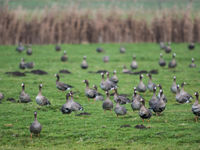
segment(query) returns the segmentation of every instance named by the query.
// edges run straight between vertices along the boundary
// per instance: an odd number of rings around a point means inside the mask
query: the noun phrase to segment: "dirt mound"
[[[70,74],[71,74],[71,72],[67,70],[60,70],[59,73]]]
[[[16,103],[16,100],[13,98],[6,98],[8,99],[6,100],[11,102]]]
[[[85,112],[83,112],[79,114],[76,114],[76,116],[88,116],[92,114]]]
[[[124,128],[131,127],[131,125],[127,124],[123,125],[121,125],[120,128]]]
[[[136,125],[135,128],[140,129],[146,129],[146,127],[142,124],[140,125]]]
[[[26,76],[26,74],[22,72],[16,71],[14,72],[5,72],[5,74],[6,74],[14,76]]]
[[[32,70],[30,73],[39,75],[43,75],[48,74],[48,73],[42,70],[38,70],[40,69],[36,70]]]

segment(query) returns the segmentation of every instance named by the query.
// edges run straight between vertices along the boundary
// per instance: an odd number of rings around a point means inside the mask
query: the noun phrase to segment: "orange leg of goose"
[[[90,99],[88,97],[88,101],[90,101]]]
[[[144,119],[142,119],[142,120],[144,124]]]
[[[150,122],[150,120],[146,120],[149,122]]]
[[[198,116],[195,116],[195,121],[198,122]]]
[[[30,137],[32,141],[32,132],[30,136]]]

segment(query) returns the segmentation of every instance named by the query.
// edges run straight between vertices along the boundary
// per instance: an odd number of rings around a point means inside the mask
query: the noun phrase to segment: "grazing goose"
[[[23,82],[22,84],[21,87],[22,85],[22,90],[19,97],[19,102],[23,103],[27,103],[31,102],[30,96],[26,93],[25,92],[25,85]]]
[[[196,64],[195,63],[194,64],[195,60],[196,59],[192,58],[192,63],[188,66],[191,68],[196,68]]]
[[[181,85],[181,87],[180,94],[188,98],[188,100],[192,99],[192,96],[185,91],[184,89],[184,85],[186,85],[186,83],[184,81]]]
[[[19,68],[21,69],[25,69],[26,68],[26,64],[23,57],[22,59],[21,57],[21,63],[20,61]]]
[[[69,100],[70,108],[71,110],[76,112],[77,111],[83,111],[84,110],[82,106],[78,103],[74,101],[73,97],[73,93],[71,90],[70,93],[71,99]]]
[[[180,93],[180,88],[178,84],[177,87],[177,92],[175,97],[177,102],[182,104],[185,103],[189,103],[190,102],[187,96],[183,95]]]
[[[154,109],[153,108],[159,99],[158,98],[156,95],[156,87],[154,87],[153,90],[153,95],[149,102],[149,105],[150,109]]]
[[[107,77],[106,81],[111,87],[112,88],[116,87],[117,86],[115,82],[111,81],[109,77],[109,72],[106,72]]]
[[[121,46],[120,49],[120,53],[125,53],[126,51],[126,49],[125,48]]]
[[[101,83],[100,84],[101,89],[105,91],[109,91],[111,88],[111,84],[110,84],[106,81],[105,81],[104,77],[104,73],[101,73],[102,79]]]
[[[97,101],[101,100],[99,101],[103,101],[104,100],[104,96],[100,93],[98,93],[98,89],[96,85],[93,85],[93,87],[96,92],[95,100]]]
[[[159,90],[162,90],[162,97],[165,103],[167,103],[167,99],[165,95],[164,94],[163,89],[161,84],[156,85],[159,87]],[[158,96],[159,100],[161,96],[159,91]]]
[[[48,99],[44,96],[42,94],[42,84],[40,84],[39,87],[39,92],[37,96],[36,97],[36,102],[37,104],[42,106],[45,105],[51,105],[51,104]]]
[[[147,88],[151,91],[153,91],[154,87],[156,87],[156,83],[155,85],[152,81],[152,76],[150,73],[146,75],[149,77],[148,85],[147,83]]]
[[[152,108],[153,110],[156,114],[156,115],[160,115],[160,113],[164,111],[166,106],[166,102],[165,104],[162,94],[163,96],[163,92],[161,89],[160,91],[159,94],[160,92],[160,97],[156,103],[154,104]]]
[[[68,90],[72,88],[73,88],[73,86],[63,83],[64,82],[59,82],[60,78],[59,74],[55,74],[55,75],[57,78],[56,82],[56,86],[59,90],[64,91]]]
[[[192,111],[195,116],[195,120],[197,123],[199,116],[200,118],[200,110],[199,97],[199,93],[197,92],[195,92],[196,99],[193,105],[192,106]]]
[[[176,57],[176,53],[173,53],[172,58],[173,59],[169,62],[168,67],[169,68],[175,68],[177,65],[175,57]]]
[[[137,91],[141,92],[145,92],[146,91],[146,87],[142,80],[143,79],[143,75],[141,73],[140,75],[140,81],[137,87]]]
[[[188,46],[189,51],[190,50],[194,50],[195,46],[195,44],[194,43],[190,43]]]
[[[66,103],[62,105],[61,110],[62,113],[65,114],[70,114],[72,112],[71,108],[71,104],[69,102],[70,93],[67,93],[66,96]]]
[[[117,100],[117,103],[115,109],[114,107],[115,114],[116,112],[117,117],[121,115],[126,115],[127,111],[125,107],[120,105],[121,101],[120,103],[120,100]]]
[[[160,48],[161,50],[166,48],[166,46],[164,42],[160,42]]]
[[[29,45],[27,50],[26,53],[28,55],[32,55],[32,50],[31,45]]]
[[[132,56],[133,58],[132,62],[130,66],[132,69],[137,69],[138,67],[138,65],[136,61],[136,56],[135,55]]]
[[[171,92],[173,93],[177,93],[177,87],[176,80],[176,76],[173,77],[173,82],[171,88]]]
[[[68,59],[68,57],[65,50],[63,56],[61,56],[61,61],[66,62]]]
[[[105,63],[109,62],[109,56],[104,56],[103,59],[104,64]]]
[[[106,91],[106,98],[103,103],[102,105],[102,109],[103,107],[104,111],[109,110],[111,111],[113,108],[113,104],[111,100],[110,101],[110,96],[108,91]]]
[[[55,47],[55,49],[56,51],[60,51],[61,50],[61,46],[57,44]]]
[[[151,119],[152,113],[149,108],[148,110],[145,106],[145,102],[143,98],[140,99],[141,105],[139,112],[139,115],[142,119],[144,123],[144,119],[148,119],[149,122],[150,117]]]
[[[88,57],[84,56],[83,59],[82,63],[81,64],[81,68],[83,69],[87,69],[88,67],[88,65],[86,59]]]
[[[172,50],[170,46],[170,43],[168,41],[168,46],[165,47],[165,51],[166,53],[170,53]]]
[[[124,73],[131,74],[132,72],[131,71],[127,69],[126,65],[123,65],[122,73]]]
[[[96,49],[96,52],[101,53],[104,51],[103,49],[99,47],[99,48]]]
[[[20,52],[20,54],[23,50],[24,52],[24,47],[21,42],[18,44],[18,48],[17,46],[16,51]]]
[[[26,68],[31,69],[33,68],[35,64],[33,63],[35,62],[28,62],[25,64]]]
[[[0,92],[0,104],[1,102],[1,101],[4,97],[3,93]]]
[[[115,86],[114,91],[114,100],[117,104],[118,101],[120,104],[125,104],[130,103],[130,101],[127,97],[120,95],[118,95],[117,89]]]
[[[117,75],[115,74],[117,73],[115,69],[113,72],[113,75],[110,79],[110,81],[116,84],[117,84],[119,80],[118,79]]]
[[[89,88],[89,84],[88,80],[87,80],[82,81],[86,84],[85,93],[85,94],[88,98],[88,102],[89,101],[91,97],[93,100],[96,96],[96,90],[92,89]]]
[[[37,117],[37,112],[34,112],[34,116],[35,118],[34,122],[30,125],[31,139],[32,139],[32,134],[37,134],[39,136],[42,129],[42,125],[38,122]]]
[[[141,106],[141,102],[140,101],[142,97],[138,94],[137,93],[136,87],[134,87],[134,93],[132,99],[131,107],[133,111],[135,110],[139,110]]]
[[[162,68],[163,67],[166,65],[165,59],[164,61],[163,56],[161,52],[160,55],[159,64]]]

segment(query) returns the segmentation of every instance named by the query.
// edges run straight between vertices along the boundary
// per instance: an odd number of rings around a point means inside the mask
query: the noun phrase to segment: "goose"
[[[61,50],[61,46],[57,44],[55,47],[55,49],[56,51],[60,51]]]
[[[137,69],[138,67],[138,65],[136,61],[136,56],[134,55],[131,57],[133,58],[132,62],[130,66],[132,69]]]
[[[96,49],[96,52],[101,53],[104,51],[103,48],[99,47]]]
[[[19,97],[19,102],[23,103],[27,103],[31,102],[30,96],[26,93],[25,92],[25,84],[23,83],[21,84],[22,90]]]
[[[200,110],[199,97],[199,93],[197,92],[195,92],[196,99],[193,105],[192,106],[192,111],[195,116],[195,119],[197,123],[199,116],[200,118]]]
[[[161,84],[156,85],[159,87],[159,90],[162,90],[162,97],[165,103],[167,103],[167,99],[165,95],[164,96],[164,92]],[[158,94],[158,98],[160,99],[161,95],[160,96],[160,91]]]
[[[195,48],[195,44],[193,42],[189,44],[188,47],[189,50],[194,50]]]
[[[180,94],[188,98],[189,100],[192,99],[192,96],[185,91],[184,89],[184,85],[186,85],[186,83],[184,81],[181,85],[181,87]]]
[[[104,64],[105,63],[109,62],[109,56],[104,56],[103,59]]]
[[[59,90],[63,91],[70,90],[72,88],[74,87],[68,84],[62,83],[64,82],[59,82],[60,78],[59,74],[55,74],[55,75],[57,78],[56,82],[56,86]]]
[[[111,81],[109,77],[109,72],[106,72],[107,77],[106,81],[111,87],[112,88],[116,87],[117,86],[115,82]]]
[[[115,69],[113,72],[113,75],[110,79],[110,81],[116,84],[117,84],[119,80],[118,79],[117,74],[116,76],[117,71]]]
[[[42,125],[38,122],[37,117],[37,112],[34,112],[34,118],[35,118],[34,122],[30,125],[31,139],[32,139],[32,134],[37,134],[39,136],[42,129]]]
[[[176,93],[177,91],[176,76],[173,77],[173,82],[171,87],[171,91],[172,93]]]
[[[155,85],[152,81],[152,76],[150,73],[146,75],[149,77],[148,85],[147,83],[147,88],[151,91],[153,91],[154,87],[156,87],[156,83]]]
[[[153,95],[151,99],[149,101],[149,105],[150,109],[154,109],[153,108],[159,99],[158,98],[156,95],[156,87],[154,87],[153,90]]]
[[[34,68],[35,65],[34,62],[27,62],[25,65],[26,68],[30,69]]]
[[[21,42],[18,44],[18,48],[17,46],[16,51],[20,52],[20,54],[23,50],[24,52],[24,47]]]
[[[96,90],[92,89],[89,88],[89,84],[88,80],[83,80],[83,83],[87,84],[86,85],[85,91],[85,95],[89,98],[88,99],[89,102],[90,98],[94,99],[96,96]]]
[[[26,68],[26,64],[23,57],[22,59],[21,57],[21,63],[20,61],[19,68],[21,69],[25,69]]]
[[[62,113],[65,114],[70,114],[72,112],[71,108],[71,104],[69,102],[70,93],[67,93],[66,96],[66,103],[62,105],[61,110]]]
[[[189,103],[190,102],[187,96],[181,94],[180,91],[180,87],[181,86],[177,85],[177,92],[175,97],[177,102],[182,104],[185,103]]]
[[[1,100],[4,98],[4,94],[0,92],[0,102],[1,104]]]
[[[102,79],[101,83],[100,84],[101,89],[105,91],[109,91],[111,88],[111,84],[110,84],[106,81],[105,81],[104,77],[104,73],[101,73]]]
[[[158,62],[161,67],[162,67],[166,66],[166,63],[164,59],[163,60],[163,56],[162,53],[160,53],[160,57],[159,62]]]
[[[166,48],[166,46],[164,42],[160,42],[159,45],[160,43],[160,48],[161,50]]]
[[[156,114],[156,115],[160,115],[160,113],[164,111],[166,106],[166,102],[165,104],[162,94],[163,96],[163,90],[161,89],[159,93],[160,93],[160,97],[156,103],[154,104],[152,108],[153,110]]]
[[[135,110],[139,110],[141,106],[141,102],[140,101],[142,97],[138,94],[137,93],[136,87],[134,87],[134,93],[132,97],[132,100],[131,107],[133,111]]]
[[[31,45],[29,45],[27,50],[26,53],[28,55],[32,55],[32,50]]]
[[[37,96],[36,97],[36,102],[37,104],[42,106],[45,105],[51,105],[51,104],[48,99],[44,96],[42,94],[42,86],[44,85],[40,84],[39,87],[39,91]]]
[[[166,53],[170,53],[172,50],[170,46],[170,43],[168,41],[168,46],[165,47],[165,51]]]
[[[139,78],[140,76],[140,81],[137,87],[137,91],[141,92],[145,92],[146,91],[146,87],[142,80],[143,79],[143,75],[141,73],[140,75]]]
[[[168,67],[169,68],[175,68],[177,65],[175,57],[176,57],[176,53],[175,52],[172,56],[172,60],[169,62]]]
[[[113,108],[113,104],[109,97],[110,97],[109,93],[110,92],[106,91],[106,98],[103,102],[102,107],[104,109],[104,113],[106,110],[110,110],[110,112]]]
[[[75,112],[78,111],[82,111],[85,109],[81,106],[82,105],[74,101],[73,94],[73,93],[74,92],[70,91],[71,100],[70,98],[69,102],[71,106],[70,109]]]
[[[126,115],[127,111],[125,107],[120,105],[121,101],[120,103],[120,100],[117,100],[116,106],[115,106],[114,110],[117,116],[117,117],[122,115]]]
[[[126,51],[126,49],[125,48],[121,46],[119,50],[120,50],[120,53],[125,53]]]
[[[98,93],[98,89],[96,85],[93,85],[93,87],[96,92],[95,100],[97,101],[101,100],[99,101],[103,101],[104,100],[104,96],[100,93]]]
[[[61,56],[61,61],[66,62],[68,59],[68,55],[67,57],[66,52],[65,50],[63,56]]]
[[[195,63],[194,64],[195,60],[196,59],[192,58],[192,63],[188,66],[191,68],[196,68],[196,64]]]
[[[117,104],[118,101],[120,104],[125,104],[130,103],[130,101],[127,97],[120,95],[118,95],[117,89],[115,86],[114,91],[114,100]]]
[[[122,73],[124,73],[131,74],[132,72],[131,71],[127,69],[126,65],[123,65]]]
[[[139,110],[139,115],[142,119],[144,123],[144,119],[148,119],[149,122],[150,117],[151,119],[152,113],[149,108],[148,110],[145,106],[145,102],[143,98],[140,99],[141,105],[141,106]]]
[[[84,56],[83,59],[82,63],[81,64],[81,68],[83,69],[87,69],[88,67],[88,65],[86,59],[88,57]]]

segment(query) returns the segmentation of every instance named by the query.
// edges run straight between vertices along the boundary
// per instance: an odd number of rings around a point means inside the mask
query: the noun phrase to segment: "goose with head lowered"
[[[34,122],[30,125],[31,139],[32,139],[32,134],[35,134],[39,136],[42,129],[42,125],[38,122],[37,117],[37,112],[34,112],[34,118],[35,118]]]
[[[199,116],[200,118],[200,110],[199,97],[199,93],[197,92],[195,92],[196,99],[193,105],[192,106],[192,111],[195,116],[195,120],[197,123]]]
[[[37,96],[36,97],[36,103],[41,106],[46,105],[51,105],[51,104],[48,99],[44,96],[42,94],[42,86],[44,85],[40,84],[39,87],[39,91]]]
[[[152,114],[151,110],[146,108],[145,105],[145,101],[142,97],[140,100],[141,104],[141,106],[139,110],[139,115],[142,119],[144,123],[144,119],[147,119],[149,122],[150,117],[151,119]]]
[[[120,53],[125,53],[126,51],[126,49],[125,48],[121,46],[119,50],[120,50]]]
[[[60,79],[60,78],[59,74],[55,74],[56,78],[57,78],[56,83],[57,90],[58,89],[62,91],[70,90],[70,89],[74,87],[68,84],[66,84],[64,83],[59,81]]]
[[[139,83],[137,87],[137,91],[141,92],[145,92],[146,91],[146,87],[142,80],[143,79],[143,75],[141,73],[139,77],[140,79]]]
[[[85,91],[85,95],[88,97],[88,101],[90,98],[94,99],[95,98],[97,93],[96,94],[96,90],[89,88],[89,84],[88,80],[83,80],[83,83],[87,84],[86,85]]]
[[[58,43],[55,47],[56,52],[57,51],[60,51],[61,49],[61,47]]]
[[[21,84],[22,90],[19,97],[19,102],[23,103],[27,103],[31,102],[30,96],[25,92],[25,84],[23,83]]]

